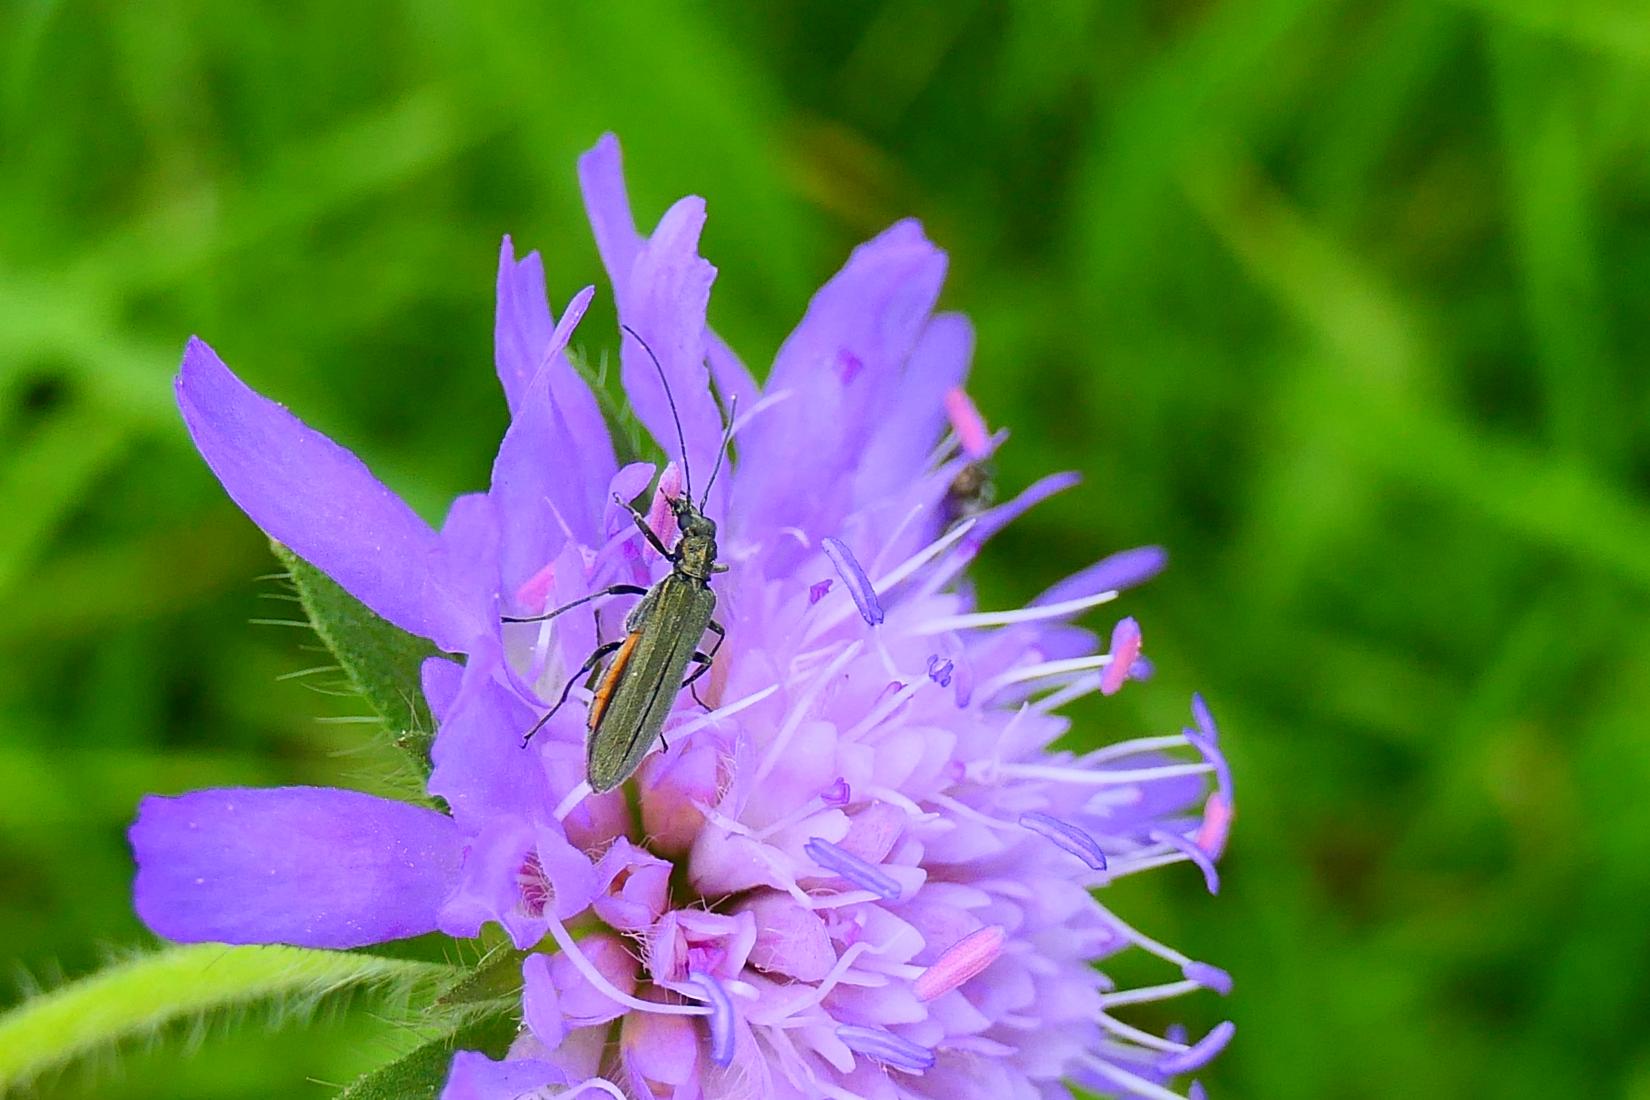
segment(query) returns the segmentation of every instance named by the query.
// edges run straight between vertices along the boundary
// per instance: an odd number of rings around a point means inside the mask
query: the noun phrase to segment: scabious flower
[[[761,387],[705,323],[714,269],[696,253],[705,204],[682,198],[646,237],[635,230],[612,137],[582,158],[579,178],[621,321],[656,352],[680,413],[683,454],[663,387],[638,340],[621,340],[622,380],[633,410],[671,461],[621,466],[598,404],[564,352],[593,291],[551,317],[540,258],[503,245],[497,286],[496,365],[512,417],[485,492],[458,498],[439,530],[429,527],[352,455],[242,384],[202,341],[190,342],[176,385],[194,442],[232,497],[264,529],[387,619],[442,649],[423,666],[423,689],[438,723],[428,787],[449,813],[338,789],[214,790],[144,801],[134,828],[137,911],[155,932],[174,939],[346,948],[435,931],[471,938],[495,922],[522,953],[522,1030],[503,1061],[464,1051],[453,1061],[446,1097],[595,1094],[641,1098],[1060,1097],[1070,1084],[1109,1094],[1164,1098],[1230,1039],[1228,1023],[1195,1042],[1125,1023],[1126,1007],[1204,988],[1227,994],[1231,979],[1126,925],[1094,896],[1110,880],[1173,863],[1197,865],[1212,891],[1234,804],[1213,718],[1196,698],[1191,728],[1075,754],[1050,748],[1068,730],[1063,705],[1151,674],[1133,618],[1117,622],[1106,653],[1072,620],[1158,572],[1164,555],[1151,547],[1101,559],[1015,611],[977,610],[963,576],[983,542],[1032,505],[1076,481],[1062,474],[959,519],[946,505],[959,478],[998,445],[961,391],[974,343],[966,318],[934,311],[947,260],[909,220],[864,244],[814,298]],[[669,546],[668,500],[715,465],[725,410],[737,406],[732,463],[707,500],[729,571],[714,582],[727,641],[700,687],[707,710],[682,691],[658,749],[623,790],[593,796],[585,782],[583,708],[569,705],[520,744],[588,653],[620,629],[624,601],[595,601],[545,623],[511,623],[617,583],[648,585],[669,570],[618,505],[653,489],[649,521]],[[1134,947],[1168,963],[1164,984],[1119,991],[1095,963]]]

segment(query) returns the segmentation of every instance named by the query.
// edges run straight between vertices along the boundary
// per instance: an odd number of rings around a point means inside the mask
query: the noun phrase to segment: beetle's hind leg
[[[615,652],[624,644],[622,639],[601,645],[591,653],[579,670],[569,678],[556,702],[534,725],[522,738],[522,748],[526,746],[531,739],[559,710],[566,702],[573,687],[584,680],[595,666],[603,659]]]
[[[726,629],[714,620],[708,624],[708,628],[717,635],[717,639],[708,653],[696,651],[689,660],[697,666],[681,686],[688,688],[695,701],[706,711],[712,710],[698,695],[694,683],[711,668],[717,653],[726,639]]]

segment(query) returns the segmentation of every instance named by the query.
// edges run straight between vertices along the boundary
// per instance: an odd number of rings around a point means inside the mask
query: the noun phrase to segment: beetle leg
[[[726,638],[726,630],[722,625],[713,620],[708,623],[708,629],[717,635],[717,639],[708,653],[696,651],[689,660],[699,665],[681,686],[689,688],[695,701],[708,712],[711,708],[698,696],[693,683],[708,671]]]
[[[502,616],[500,621],[508,623],[520,623],[541,622],[554,618],[575,607],[594,600],[614,595],[645,595],[648,590],[644,587],[632,584],[618,583],[577,599],[543,614],[522,617]]]
[[[652,547],[664,558],[674,562],[676,557],[663,543],[648,523],[645,515],[638,510],[630,503],[614,494],[613,498],[614,502],[627,510],[638,528]]]
[[[534,725],[522,738],[522,748],[526,746],[531,739],[559,710],[566,702],[574,685],[582,681],[600,661],[618,650],[623,644],[623,639],[600,646],[590,654],[577,673],[568,679],[557,701]]]

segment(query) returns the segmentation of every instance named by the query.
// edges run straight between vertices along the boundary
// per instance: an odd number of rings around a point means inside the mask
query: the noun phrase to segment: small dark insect
[[[709,586],[710,577],[729,568],[717,562],[716,524],[702,513],[726,453],[732,429],[731,414],[712,475],[698,504],[694,503],[684,435],[665,373],[653,351],[635,331],[624,325],[622,330],[641,345],[655,366],[671,408],[683,460],[684,492],[668,501],[680,532],[674,549],[666,548],[633,504],[614,497],[627,510],[651,546],[673,566],[671,572],[649,588],[628,584],[615,584],[540,615],[504,618],[506,622],[541,622],[585,603],[613,595],[638,595],[642,597],[625,618],[625,637],[599,646],[568,681],[556,703],[523,737],[523,746],[565,704],[574,685],[582,682],[603,659],[612,657],[597,681],[588,713],[587,780],[597,794],[614,789],[631,776],[651,750],[680,689],[691,686],[710,669],[727,633],[712,617],[717,598]],[[717,639],[707,654],[697,648],[707,628]]]
[[[950,525],[984,511],[994,503],[996,495],[993,467],[989,461],[982,459],[965,463],[949,486],[942,503],[946,524]]]

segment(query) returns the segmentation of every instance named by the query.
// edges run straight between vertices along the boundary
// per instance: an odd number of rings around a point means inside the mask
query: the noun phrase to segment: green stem
[[[208,1012],[274,1000],[310,1000],[348,988],[369,985],[409,990],[451,980],[463,971],[441,964],[281,946],[237,947],[211,944],[172,947],[118,964],[63,987],[31,998],[0,1017],[0,1092],[118,1040],[152,1033],[172,1022]]]

